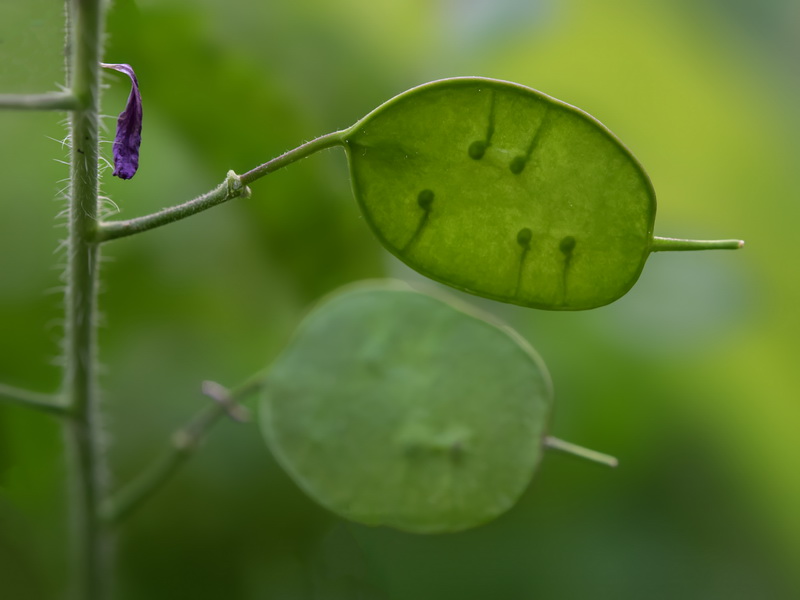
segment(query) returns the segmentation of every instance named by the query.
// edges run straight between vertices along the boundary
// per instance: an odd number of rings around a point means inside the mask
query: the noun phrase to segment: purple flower
[[[101,63],[102,67],[116,70],[126,74],[131,78],[132,88],[125,109],[118,117],[116,135],[113,147],[114,168],[113,175],[125,179],[131,179],[137,171],[139,159],[139,149],[141,142],[142,116],[142,102],[135,73],[130,65],[124,64],[109,64]]]

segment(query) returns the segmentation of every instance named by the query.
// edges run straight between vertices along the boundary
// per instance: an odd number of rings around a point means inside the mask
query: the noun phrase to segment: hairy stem
[[[10,386],[4,384],[0,384],[0,400],[10,403],[57,415],[63,415],[67,412],[62,397],[54,395],[44,394]]]
[[[217,402],[204,408],[191,418],[189,422],[171,436],[171,445],[153,464],[104,503],[101,517],[109,523],[117,523],[131,514],[164,485],[187,459],[191,457],[212,426],[227,414],[235,417],[243,410],[235,403],[259,389],[263,381],[263,375],[257,375],[231,392],[209,381],[204,386],[207,395],[213,395],[209,390],[214,390],[214,397]]]
[[[95,240],[99,243],[132,235],[153,229],[188,217],[223,203],[240,196],[249,197],[249,189],[242,185],[240,179],[233,171],[229,171],[225,181],[214,189],[204,194],[182,204],[167,208],[152,214],[128,220],[113,221],[100,223],[95,233]]]
[[[79,106],[76,98],[71,92],[51,92],[40,94],[0,94],[0,109],[33,110],[74,110]]]
[[[106,469],[101,437],[100,411],[96,375],[96,324],[97,320],[98,246],[93,240],[98,218],[98,156],[99,72],[104,20],[102,0],[71,0],[71,35],[70,86],[79,106],[71,113],[72,140],[68,248],[65,305],[65,370],[62,390],[69,416],[64,422],[71,481],[71,510],[74,544],[72,555],[77,598],[84,600],[103,600],[109,597],[113,546],[110,532],[99,519],[99,506],[106,488]]]
[[[248,184],[268,174],[320,151],[343,143],[344,132],[338,131],[324,135],[287,152],[255,168],[240,176],[236,175],[233,171],[229,171],[225,181],[213,190],[186,202],[151,214],[127,220],[108,221],[98,224],[95,240],[100,243],[147,231],[188,217],[238,197],[248,197],[250,193]]]

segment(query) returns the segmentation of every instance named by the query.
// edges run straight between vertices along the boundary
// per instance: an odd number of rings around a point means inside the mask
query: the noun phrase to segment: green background
[[[456,535],[423,537],[339,522],[306,498],[273,461],[256,426],[222,422],[186,469],[123,526],[119,549],[118,598],[301,598],[481,599],[486,598],[795,598],[800,596],[800,399],[797,364],[800,315],[797,238],[800,77],[800,5],[790,1],[470,0],[248,2],[244,0],[118,1],[110,14],[107,61],[133,64],[144,96],[144,136],[140,172],[132,181],[104,179],[103,189],[129,218],[190,198],[221,182],[229,168],[242,172],[315,136],[348,126],[389,97],[430,79],[477,74],[520,82],[587,110],[617,134],[647,168],[660,200],[655,235],[747,240],[739,252],[660,254],[649,259],[638,285],[614,305],[582,313],[547,313],[468,298],[514,326],[540,351],[553,376],[556,392],[555,435],[618,456],[616,472],[549,452],[519,505],[489,526]],[[160,452],[172,432],[207,401],[197,393],[203,378],[233,386],[272,360],[314,300],[343,283],[385,275],[418,280],[374,241],[352,198],[343,151],[335,148],[253,184],[253,197],[214,209],[187,221],[106,247],[100,336],[111,460],[115,481],[129,479]],[[58,191],[66,177],[63,115],[1,112],[0,117],[0,381],[47,391],[58,383],[63,222]],[[0,598],[59,599],[66,580],[67,533],[60,433],[52,417],[0,405]],[[56,1],[0,3],[0,92],[46,92],[62,80],[62,5]],[[104,106],[109,140],[129,90],[121,77],[109,74]]]

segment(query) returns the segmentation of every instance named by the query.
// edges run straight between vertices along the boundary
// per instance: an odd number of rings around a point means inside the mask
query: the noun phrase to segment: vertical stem
[[[103,0],[71,0],[71,54],[69,80],[79,106],[71,114],[72,151],[71,156],[71,185],[65,307],[65,366],[63,390],[70,417],[65,420],[65,435],[68,450],[71,510],[74,544],[72,555],[75,562],[72,570],[76,583],[76,598],[83,600],[100,600],[108,597],[111,567],[112,541],[110,534],[99,519],[99,507],[107,487],[99,417],[99,402],[96,378],[96,324],[97,318],[98,246],[93,240],[98,218],[98,152],[99,71],[103,32]]]

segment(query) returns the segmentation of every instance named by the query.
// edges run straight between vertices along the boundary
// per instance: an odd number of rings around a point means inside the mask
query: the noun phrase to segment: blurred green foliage
[[[118,598],[385,598],[422,600],[448,598],[795,598],[800,596],[800,454],[797,347],[800,330],[800,280],[796,273],[800,139],[799,10],[797,3],[774,0],[723,2],[506,0],[254,3],[243,0],[118,0],[110,14],[107,60],[134,64],[145,100],[141,172],[129,183],[105,177],[104,190],[128,218],[187,199],[216,185],[230,168],[242,172],[314,136],[348,126],[392,95],[428,80],[454,75],[481,75],[517,81],[581,107],[603,121],[632,149],[653,179],[660,203],[655,235],[741,237],[749,244],[742,252],[653,256],[634,290],[612,306],[578,314],[547,313],[477,301],[521,331],[546,359],[557,389],[555,433],[621,458],[615,473],[558,455],[547,455],[537,478],[518,506],[489,526],[456,535],[423,537],[340,522],[307,499],[278,468],[254,427],[224,422],[176,479],[123,526],[119,549]],[[101,344],[111,463],[118,483],[136,473],[163,448],[170,433],[205,402],[197,392],[202,378],[233,385],[273,359],[312,302],[340,284],[376,275],[416,278],[378,246],[354,206],[342,151],[332,150],[254,184],[253,195],[181,223],[106,247]],[[66,174],[61,115],[0,112],[0,381],[45,391],[56,387],[60,307],[58,191]],[[57,599],[66,579],[65,487],[58,429],[50,417],[0,405],[0,598]],[[46,92],[62,80],[62,8],[57,2],[0,3],[0,92]],[[129,90],[113,82],[104,99],[104,112],[116,116]]]

